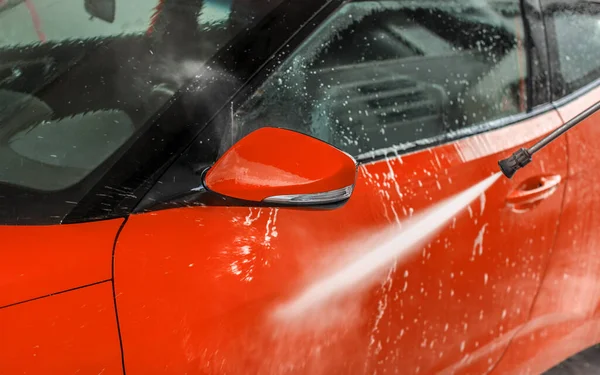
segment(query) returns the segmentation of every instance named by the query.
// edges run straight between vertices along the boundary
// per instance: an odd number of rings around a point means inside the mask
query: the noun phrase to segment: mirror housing
[[[116,0],[84,0],[84,4],[85,10],[88,14],[94,18],[98,18],[104,21],[109,23],[113,23],[115,18],[116,10]]]
[[[349,199],[354,189],[357,171],[357,163],[351,156],[320,140],[294,131],[277,128],[266,127],[252,132],[232,146],[204,175],[204,186],[210,191],[228,197],[250,202],[288,206],[314,206],[343,203]]]

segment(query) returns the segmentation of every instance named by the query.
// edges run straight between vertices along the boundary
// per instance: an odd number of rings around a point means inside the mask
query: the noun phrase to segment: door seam
[[[117,232],[114,240],[112,252],[111,271],[111,282],[113,298],[113,302],[118,336],[121,355],[121,359],[123,375],[126,375],[124,355],[123,342],[122,338],[118,312],[116,296],[115,285],[115,254],[118,240],[122,231],[126,224],[128,220],[128,216],[127,215],[119,228]]]
[[[522,330],[526,328],[530,322],[533,311],[536,305],[540,293],[546,279],[547,271],[551,261],[557,241],[557,239],[561,225],[561,220],[567,194],[569,181],[570,162],[569,161],[569,149],[568,134],[565,134],[565,150],[566,172],[564,187],[564,192],[561,201],[560,209],[553,240],[551,245],[546,264],[542,272],[542,275],[539,286],[533,298],[528,314],[526,322],[521,326],[509,340],[505,348],[499,358],[494,365],[486,374],[491,374],[502,361],[509,348],[510,348],[515,337],[516,337],[520,334]],[[565,122],[553,102],[552,104],[562,123],[564,124]]]
[[[16,302],[1,306],[0,305],[0,309],[7,308],[26,303],[54,296],[70,292],[89,287],[94,286],[105,283],[111,281],[110,279],[103,280],[75,287],[51,293],[36,297]]]

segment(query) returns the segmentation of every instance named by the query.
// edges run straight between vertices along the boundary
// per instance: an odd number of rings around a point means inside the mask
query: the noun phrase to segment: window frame
[[[539,107],[547,106],[551,101],[551,67],[549,57],[549,50],[545,20],[540,0],[521,0],[521,9],[525,27],[527,52],[528,58],[528,97],[530,101],[528,110],[532,111]]]

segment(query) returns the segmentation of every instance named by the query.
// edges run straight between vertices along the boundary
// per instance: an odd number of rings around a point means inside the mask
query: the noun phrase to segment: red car
[[[502,178],[415,249],[392,261],[382,272],[347,287],[343,294],[321,301],[321,307],[289,317],[275,313],[349,257],[368,254],[383,241],[380,233],[401,233],[413,217],[498,172],[498,161],[544,137],[600,100],[600,3],[589,0],[399,0],[395,1],[287,0],[166,0],[157,5],[144,0],[54,1],[26,0],[0,12],[0,374],[539,374],[600,342],[600,172],[600,114],[594,114],[535,155],[533,162],[510,179]]]

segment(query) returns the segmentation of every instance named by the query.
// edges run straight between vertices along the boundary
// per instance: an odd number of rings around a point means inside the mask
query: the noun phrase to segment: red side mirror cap
[[[353,192],[357,171],[357,163],[351,156],[320,140],[291,130],[267,127],[254,131],[233,145],[214,165],[205,175],[204,182],[206,188],[224,196],[248,201],[300,206],[338,203],[347,200]]]

